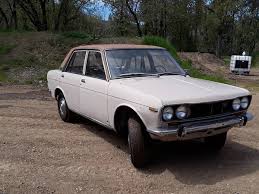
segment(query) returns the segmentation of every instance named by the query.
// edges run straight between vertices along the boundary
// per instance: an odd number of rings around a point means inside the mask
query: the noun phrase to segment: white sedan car
[[[52,95],[58,102],[58,109],[61,119],[67,122],[72,121],[74,114],[79,114],[121,134],[127,135],[132,164],[136,167],[143,167],[147,160],[150,140],[169,141],[175,141],[195,139],[202,139],[205,146],[214,150],[218,150],[224,146],[228,130],[235,126],[244,126],[253,116],[246,112],[251,102],[252,96],[247,90],[233,86],[189,77],[186,73],[165,49],[159,47],[142,45],[110,45],[90,45],[73,48],[68,54],[59,69],[49,71],[47,76],[49,89]]]

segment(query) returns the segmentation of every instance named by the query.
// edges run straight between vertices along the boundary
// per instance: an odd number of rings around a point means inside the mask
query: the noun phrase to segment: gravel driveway
[[[225,193],[229,194],[259,193],[259,92],[254,97],[251,110],[258,117],[245,128],[235,128],[229,134],[226,146],[219,155],[214,155],[205,150],[199,142],[173,143],[156,145],[153,152],[154,158],[150,165],[144,170],[136,170],[130,162],[126,141],[110,131],[87,120],[81,119],[76,124],[70,124],[62,122],[58,115],[55,101],[49,97],[46,89],[33,88],[29,86],[0,86],[0,194],[15,193],[198,193]]]

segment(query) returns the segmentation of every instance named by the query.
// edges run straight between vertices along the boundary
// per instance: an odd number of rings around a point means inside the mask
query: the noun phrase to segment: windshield
[[[106,51],[106,55],[112,79],[124,77],[134,77],[132,76],[138,77],[142,76],[161,75],[184,75],[184,71],[180,67],[179,65],[167,51],[162,49],[122,49],[110,50]]]

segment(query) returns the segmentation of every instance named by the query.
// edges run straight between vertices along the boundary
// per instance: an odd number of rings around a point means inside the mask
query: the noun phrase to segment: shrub
[[[161,37],[153,36],[145,36],[143,42],[145,44],[149,45],[153,45],[165,48],[165,50],[166,48],[168,52],[169,51],[172,56],[178,61],[180,61],[180,59],[177,53],[177,51],[173,45],[167,40]]]
[[[66,32],[62,33],[63,36],[67,38],[83,39],[88,39],[91,37],[89,35],[83,32],[72,31],[70,32]]]

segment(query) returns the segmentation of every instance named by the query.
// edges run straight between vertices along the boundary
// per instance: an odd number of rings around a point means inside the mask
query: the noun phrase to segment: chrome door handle
[[[61,77],[64,78],[64,74],[62,74]]]
[[[85,83],[85,79],[81,79],[81,82],[84,83]]]

